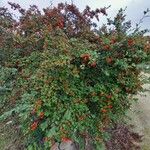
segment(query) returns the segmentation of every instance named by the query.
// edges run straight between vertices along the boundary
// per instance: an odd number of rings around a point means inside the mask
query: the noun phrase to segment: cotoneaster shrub
[[[58,4],[58,7],[44,9],[44,14],[41,13],[36,6],[31,6],[29,10],[24,10],[18,4],[9,3],[13,8],[18,10],[21,14],[19,21],[14,21],[12,15],[8,13],[6,9],[1,8],[2,17],[1,18],[1,33],[7,32],[9,36],[1,36],[2,42],[0,45],[1,50],[6,52],[3,56],[2,62],[3,66],[6,70],[15,70],[15,77],[11,78],[11,89],[5,96],[8,102],[15,102],[15,108],[1,116],[3,119],[13,112],[18,114],[23,133],[26,139],[27,149],[50,149],[55,142],[63,142],[73,141],[79,143],[81,149],[84,149],[84,139],[89,136],[92,140],[96,150],[99,150],[102,143],[108,136],[105,129],[116,123],[122,119],[132,103],[133,99],[132,96],[140,90],[142,84],[139,78],[140,72],[137,65],[148,60],[150,45],[144,36],[145,31],[137,31],[138,27],[129,34],[128,32],[131,28],[130,22],[125,22],[124,10],[121,9],[113,20],[108,19],[108,25],[113,25],[113,29],[106,26],[104,26],[97,31],[96,24],[91,21],[95,16],[99,21],[99,14],[107,15],[106,8],[97,9],[94,11],[88,7],[81,13],[74,4]],[[6,82],[3,78],[0,86],[4,87]],[[2,69],[1,69],[1,72],[8,73]],[[5,26],[5,21],[9,25]],[[9,37],[11,40],[5,40]]]

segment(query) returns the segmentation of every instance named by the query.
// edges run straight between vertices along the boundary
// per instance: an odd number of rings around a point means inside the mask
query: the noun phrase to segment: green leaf
[[[43,122],[40,126],[43,132],[48,126],[48,122],[46,121],[44,122]]]
[[[27,148],[27,150],[33,150],[33,146],[31,145],[30,144]]]
[[[56,135],[56,127],[55,126],[53,127],[48,131],[47,132],[47,137],[51,137],[55,135]]]
[[[70,120],[71,118],[71,111],[69,110],[67,110],[64,115],[63,119],[66,120]]]
[[[103,143],[101,143],[95,142],[95,146],[96,148],[94,149],[99,150],[105,150],[106,149]]]

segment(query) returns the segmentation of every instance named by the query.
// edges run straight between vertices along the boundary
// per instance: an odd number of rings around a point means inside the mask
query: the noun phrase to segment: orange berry
[[[37,100],[35,104],[35,108],[38,109],[40,106],[41,108],[42,102],[42,100],[38,99],[40,100]]]
[[[80,116],[79,119],[81,121],[82,121],[87,117],[85,116]]]
[[[39,114],[41,120],[42,119],[44,118],[44,112],[40,112],[40,116]]]
[[[56,25],[58,28],[62,29],[64,26],[64,21],[62,20],[60,21],[58,21]]]
[[[42,100],[40,99],[36,101],[36,105],[37,105],[41,106],[42,104]]]
[[[38,122],[36,121],[32,123],[34,124],[31,125],[31,129],[32,131],[36,130],[37,126],[38,126]]]

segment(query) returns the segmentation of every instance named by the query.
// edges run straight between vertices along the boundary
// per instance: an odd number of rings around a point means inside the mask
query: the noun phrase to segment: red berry
[[[106,60],[107,63],[110,64],[111,64],[113,60],[112,59],[111,57],[107,57]]]
[[[95,62],[91,63],[91,67],[95,68],[97,64],[98,63]]]
[[[131,39],[128,40],[128,45],[131,46],[135,45],[134,44],[134,41]]]
[[[112,38],[111,40],[111,44],[112,44],[116,43],[116,39]]]
[[[35,114],[37,110],[34,108],[31,112],[32,116],[33,115]]]
[[[113,106],[111,105],[109,105],[106,107],[111,109]]]
[[[101,45],[103,42],[101,38],[98,39],[98,40]]]
[[[44,142],[48,142],[49,140],[49,138],[47,137],[45,137],[43,138]]]
[[[61,30],[64,26],[64,22],[63,21],[59,21],[56,26],[60,28]]]
[[[63,142],[71,142],[72,140],[68,138],[64,137],[62,139]]]
[[[90,59],[90,54],[85,54],[81,55],[81,57],[82,58],[84,62],[88,62]]]
[[[102,113],[106,113],[108,111],[106,109],[102,109],[101,111]]]
[[[112,95],[107,95],[106,97],[109,99],[113,98],[112,97]]]
[[[105,50],[110,50],[110,46],[108,45],[106,45],[102,48]]]

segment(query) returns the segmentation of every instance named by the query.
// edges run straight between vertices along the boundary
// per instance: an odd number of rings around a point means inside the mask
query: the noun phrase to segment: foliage
[[[107,15],[106,8],[97,9],[93,12],[88,5],[84,11],[80,12],[75,5],[63,4],[61,3],[56,7],[44,9],[44,14],[41,13],[36,6],[31,6],[28,11],[23,9],[17,4],[9,3],[11,7],[18,10],[21,14],[19,21],[15,21],[11,15],[3,7],[0,12],[3,14],[1,18],[1,32],[7,32],[6,36],[0,36],[2,40],[0,47],[3,55],[1,73],[6,75],[4,80],[2,74],[2,86],[7,88],[7,79],[13,80],[13,84],[9,81],[11,88],[8,95],[3,93],[9,102],[15,101],[16,107],[0,117],[5,118],[13,112],[19,115],[24,135],[26,136],[27,140],[28,149],[39,149],[43,147],[48,150],[55,142],[67,141],[70,140],[80,143],[82,149],[85,137],[90,136],[96,148],[100,147],[101,143],[108,138],[106,128],[119,121],[130,107],[132,100],[132,95],[137,93],[141,88],[142,83],[139,79],[140,70],[137,65],[148,60],[149,56],[150,45],[144,36],[142,31],[134,30],[129,34],[131,27],[130,22],[125,22],[124,10],[121,8],[116,17],[112,20],[108,19],[108,25],[113,25],[113,29],[103,25],[98,31],[95,24],[91,21],[95,16],[99,21],[99,14]],[[5,21],[10,25],[5,27]],[[12,40],[5,40],[9,37]],[[8,19],[6,14],[10,15]]]

